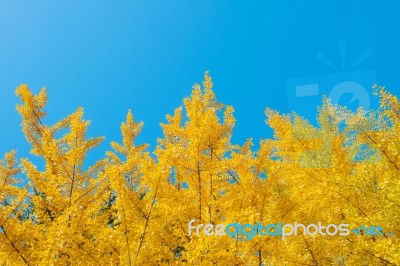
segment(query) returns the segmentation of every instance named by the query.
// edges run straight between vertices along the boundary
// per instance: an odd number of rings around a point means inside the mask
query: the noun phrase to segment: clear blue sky
[[[0,6],[0,153],[16,148],[21,156],[27,156],[29,149],[20,130],[20,119],[14,107],[18,101],[14,91],[19,84],[26,83],[37,93],[41,87],[46,87],[49,95],[48,122],[53,122],[66,116],[80,106],[84,107],[86,118],[91,120],[90,136],[104,135],[108,139],[98,150],[97,158],[102,156],[112,140],[120,140],[119,124],[124,120],[128,108],[132,109],[135,118],[146,123],[139,141],[150,143],[153,151],[157,137],[162,135],[159,123],[165,121],[165,115],[181,105],[182,99],[190,94],[193,83],[202,81],[204,71],[209,70],[214,79],[217,97],[221,102],[235,106],[237,121],[233,141],[240,144],[248,137],[253,137],[256,143],[262,138],[271,137],[271,132],[265,124],[264,109],[270,107],[285,112],[295,110],[310,118],[315,112],[314,106],[320,103],[323,94],[329,94],[336,83],[353,82],[370,93],[370,83],[375,82],[386,85],[390,91],[400,95],[400,5],[396,1],[212,1],[73,1],[1,1]],[[314,96],[296,97],[296,88],[307,88],[306,93]],[[344,104],[351,101],[352,95],[343,95],[340,99]]]

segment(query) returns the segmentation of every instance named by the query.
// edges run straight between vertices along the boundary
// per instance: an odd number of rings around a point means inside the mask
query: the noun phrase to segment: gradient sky
[[[271,131],[265,124],[264,110],[267,106],[285,113],[294,110],[311,118],[324,93],[328,95],[334,84],[350,80],[365,87],[370,94],[371,81],[386,85],[389,91],[400,94],[400,5],[398,1],[216,1],[74,1],[15,1],[0,2],[0,153],[16,148],[21,156],[28,156],[29,150],[20,128],[20,119],[14,107],[18,102],[14,89],[21,83],[27,83],[35,93],[46,86],[49,98],[47,122],[52,123],[68,115],[81,105],[85,110],[85,118],[91,120],[90,136],[106,135],[106,142],[97,150],[96,157],[100,158],[113,140],[120,140],[120,124],[124,119],[128,108],[132,109],[135,118],[146,123],[138,142],[149,142],[153,151],[157,137],[163,136],[158,123],[165,121],[165,115],[183,103],[182,99],[190,95],[193,83],[202,81],[204,72],[208,69],[214,80],[218,101],[235,106],[237,125],[234,131],[233,142],[241,144],[250,136],[257,144],[260,138],[271,137]],[[291,87],[307,83],[319,85],[319,94],[307,100],[295,98]],[[344,105],[352,98],[343,94],[342,100]]]

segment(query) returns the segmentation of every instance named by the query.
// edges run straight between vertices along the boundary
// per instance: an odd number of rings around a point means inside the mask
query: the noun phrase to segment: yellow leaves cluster
[[[83,108],[75,112],[52,126],[43,122],[47,97],[44,89],[36,96],[24,84],[16,89],[23,103],[16,107],[22,118],[22,128],[27,140],[32,146],[32,154],[43,157],[45,170],[40,170],[28,159],[21,159],[19,166],[14,152],[7,153],[0,165],[0,265],[258,265],[400,265],[399,239],[400,227],[399,201],[400,187],[400,105],[398,99],[381,87],[375,88],[380,100],[380,108],[374,112],[359,111],[354,113],[325,101],[318,114],[318,128],[297,115],[282,115],[270,109],[266,109],[267,123],[275,131],[274,138],[261,141],[259,150],[254,150],[251,138],[242,145],[231,144],[231,137],[235,122],[233,106],[225,106],[216,100],[211,77],[206,72],[202,86],[196,84],[191,94],[161,126],[164,136],[159,140],[153,156],[149,153],[147,144],[136,145],[135,141],[143,126],[143,122],[136,122],[130,110],[121,126],[122,143],[111,142],[112,150],[92,166],[85,165],[85,158],[89,150],[99,145],[104,138],[87,138],[86,133],[90,122],[83,119]],[[188,235],[187,224],[192,219],[196,219],[196,223],[285,223],[348,223],[353,227],[364,225],[380,225],[395,235],[379,237],[350,235],[346,237],[299,236],[286,239],[256,236],[250,242],[223,236]]]

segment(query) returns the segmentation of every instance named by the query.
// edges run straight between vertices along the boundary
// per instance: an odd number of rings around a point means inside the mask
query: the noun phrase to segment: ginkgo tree
[[[374,92],[380,102],[378,110],[370,111],[360,109],[354,112],[324,100],[317,114],[317,126],[296,114],[283,114],[266,108],[266,122],[274,131],[274,137],[260,140],[259,149],[255,149],[251,138],[241,145],[231,142],[235,124],[234,107],[218,102],[211,77],[206,72],[203,84],[195,84],[191,94],[161,125],[163,133],[152,153],[147,144],[137,144],[136,140],[144,124],[135,120],[130,109],[121,125],[122,142],[111,142],[111,149],[91,166],[85,159],[89,151],[95,148],[103,141],[102,137],[91,138],[87,136],[89,121],[85,120],[82,108],[52,125],[46,125],[46,111],[47,95],[44,89],[36,95],[24,84],[15,90],[22,102],[16,107],[22,119],[22,130],[31,148],[31,155],[41,157],[43,164],[35,164],[32,158],[18,159],[16,151],[7,152],[0,164],[0,265],[400,265],[400,245],[398,237],[400,233],[400,101],[383,87],[376,86]],[[285,239],[257,234],[247,241],[241,236],[189,234],[188,223],[194,219],[196,224],[225,224],[237,222],[241,224],[299,223],[349,224],[351,229],[365,226],[384,226],[383,235],[351,234],[345,236],[297,235]]]

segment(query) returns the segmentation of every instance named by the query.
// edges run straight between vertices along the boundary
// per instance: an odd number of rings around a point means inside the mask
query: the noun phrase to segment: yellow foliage
[[[82,108],[51,126],[44,123],[47,95],[44,89],[35,96],[25,84],[15,90],[22,102],[17,109],[22,118],[22,128],[27,141],[32,145],[31,154],[42,157],[44,164],[43,171],[28,158],[17,160],[15,151],[6,154],[0,165],[0,265],[400,265],[399,235],[400,231],[400,104],[397,97],[376,85],[375,92],[381,102],[378,110],[371,112],[360,110],[353,112],[324,100],[318,115],[318,128],[296,114],[282,115],[270,109],[266,109],[267,123],[274,131],[274,138],[261,140],[259,149],[255,151],[251,138],[242,145],[231,144],[231,139],[235,123],[233,107],[220,104],[216,98],[211,77],[206,72],[202,86],[195,84],[192,93],[161,125],[163,132],[153,155],[149,153],[147,144],[136,145],[135,141],[144,123],[135,121],[130,110],[121,126],[122,143],[111,142],[112,150],[90,167],[85,161],[88,151],[100,144],[104,138],[87,138],[86,133],[90,122],[83,119]],[[188,234],[188,222],[194,218],[198,224],[224,224],[236,222],[243,224],[293,223],[349,224],[354,228],[363,225],[380,225],[394,235],[372,236],[350,234],[344,237],[299,235],[288,238],[255,236],[249,241],[231,237]]]

